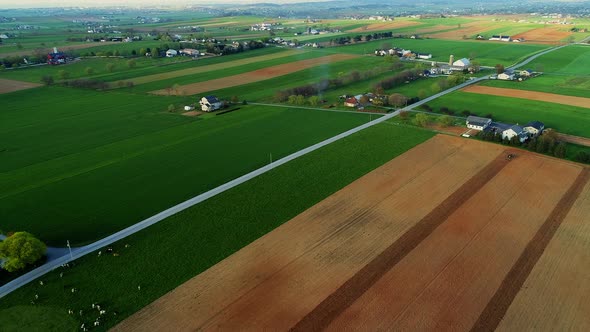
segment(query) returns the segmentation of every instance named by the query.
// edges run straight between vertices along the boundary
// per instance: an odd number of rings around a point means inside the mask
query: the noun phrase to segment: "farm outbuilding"
[[[453,62],[452,65],[455,67],[461,67],[464,69],[468,68],[471,64],[471,63],[468,58],[463,58]]]
[[[466,126],[471,129],[482,130],[486,128],[492,123],[492,119],[474,116],[468,116],[466,122]]]
[[[178,55],[178,51],[177,51],[173,49],[170,49],[166,51],[166,57],[173,57]]]

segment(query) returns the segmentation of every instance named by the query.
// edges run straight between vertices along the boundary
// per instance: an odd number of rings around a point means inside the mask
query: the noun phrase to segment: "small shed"
[[[174,57],[178,55],[178,51],[177,51],[173,49],[170,49],[166,51],[166,57]]]

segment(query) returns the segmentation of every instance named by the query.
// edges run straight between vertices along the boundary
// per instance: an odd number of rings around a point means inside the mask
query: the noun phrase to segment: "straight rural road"
[[[422,105],[447,94],[487,79],[487,76],[473,79],[431,96],[415,103],[371,121],[301,150],[237,178],[211,190],[192,198],[122,230],[86,246],[72,249],[72,253],[56,258],[0,287],[0,298],[59,267],[62,265],[84,256],[140,231],[156,223],[234,187],[299,157],[365,129],[388,120],[398,115],[402,111],[408,111],[418,106]],[[565,45],[549,49],[535,55],[510,68],[517,68],[527,64],[538,57],[566,46]]]

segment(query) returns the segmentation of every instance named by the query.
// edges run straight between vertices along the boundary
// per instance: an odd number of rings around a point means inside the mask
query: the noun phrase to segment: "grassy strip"
[[[187,280],[220,261],[370,171],[431,137],[433,133],[417,129],[394,126],[384,123],[353,135],[293,161],[165,220],[114,245],[114,250],[121,256],[93,255],[80,259],[74,267],[64,270],[63,278],[59,278],[60,269],[43,277],[45,285],[34,282],[3,298],[0,304],[0,330],[7,331],[23,326],[45,330],[50,328],[49,324],[60,323],[59,330],[75,330],[81,323],[93,321],[97,314],[90,307],[91,303],[98,302],[109,312],[118,311],[118,316],[108,315],[98,330],[105,330]],[[34,306],[29,304],[36,294],[40,295]],[[67,311],[70,307],[77,315],[68,316]],[[77,314],[80,309],[84,310],[82,317]],[[53,313],[52,320],[43,319]],[[70,293],[73,286],[79,291]],[[13,315],[18,310],[18,316]]]

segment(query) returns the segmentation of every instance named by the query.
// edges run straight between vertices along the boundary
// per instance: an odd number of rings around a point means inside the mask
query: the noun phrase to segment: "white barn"
[[[466,126],[471,129],[480,130],[480,131],[485,129],[486,128],[492,123],[492,119],[474,116],[468,116],[466,122]]]
[[[471,63],[468,58],[463,58],[456,61],[454,61],[452,65],[455,67],[459,67],[468,68],[471,64]]]

